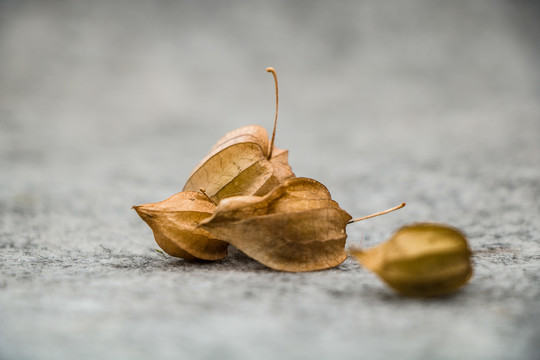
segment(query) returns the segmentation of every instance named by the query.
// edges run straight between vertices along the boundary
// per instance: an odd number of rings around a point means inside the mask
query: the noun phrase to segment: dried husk
[[[201,188],[204,188],[209,197],[217,203],[228,197],[244,195],[264,195],[280,184],[286,179],[294,176],[288,162],[288,151],[273,146],[272,155],[268,160],[270,143],[266,129],[256,125],[251,125],[240,128],[228,133],[217,142],[206,156],[193,171],[184,187],[183,191],[197,191]]]
[[[306,178],[291,178],[264,196],[242,196],[223,199],[217,207],[213,215],[200,223],[199,227],[228,242],[252,258],[273,269],[294,272],[320,270],[337,266],[346,259],[345,244],[346,235],[345,226],[352,217],[334,202],[325,186],[315,180]]]
[[[438,296],[450,293],[465,285],[472,275],[471,254],[467,241],[463,233],[457,229],[443,224],[429,223],[416,223],[401,228],[387,241],[376,247],[365,250],[350,250],[351,254],[355,256],[362,265],[375,273],[394,289],[404,295],[416,297]]]
[[[180,192],[161,202],[145,204],[133,207],[139,215],[152,229],[157,244],[169,255],[190,260],[202,259],[207,260],[218,260],[226,257],[228,244],[223,241],[219,240],[203,229],[197,227],[202,220],[211,216],[216,206],[200,192]]]

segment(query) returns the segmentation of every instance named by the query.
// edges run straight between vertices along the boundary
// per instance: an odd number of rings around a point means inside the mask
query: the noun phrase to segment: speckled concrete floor
[[[540,352],[540,43],[535,2],[474,1],[346,2],[279,2],[55,1],[5,1],[0,1],[0,359],[392,359],[538,359]],[[281,103],[277,145],[290,150],[290,162],[296,175],[314,177],[325,184],[342,207],[357,217],[407,201],[408,206],[398,212],[348,227],[348,244],[376,245],[405,223],[428,220],[449,223],[466,231],[474,252],[475,275],[469,285],[451,297],[427,300],[401,298],[350,258],[334,270],[297,274],[274,272],[233,250],[227,259],[213,263],[191,263],[158,254],[150,229],[130,210],[131,205],[161,200],[180,190],[191,170],[224,132],[252,123],[272,127],[275,89],[265,68],[272,65],[279,71]]]

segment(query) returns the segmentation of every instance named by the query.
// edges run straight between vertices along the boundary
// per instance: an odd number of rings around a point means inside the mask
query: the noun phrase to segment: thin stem
[[[354,223],[360,221],[371,218],[389,213],[404,207],[406,204],[407,203],[403,203],[395,207],[376,213],[363,217],[355,219],[348,221],[347,225],[348,224]]]
[[[273,130],[272,135],[269,152],[268,158],[269,160],[272,156],[277,125],[278,111],[279,98],[278,91],[278,84],[276,71],[271,67],[269,67],[265,70],[273,74],[275,85],[276,101],[276,105],[275,118]]]
[[[202,194],[211,202],[215,205],[217,206],[217,204],[206,192],[205,188],[200,187],[202,188],[199,189]]]

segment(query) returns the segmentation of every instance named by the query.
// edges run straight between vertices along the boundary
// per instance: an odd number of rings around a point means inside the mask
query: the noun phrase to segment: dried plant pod
[[[264,196],[242,196],[223,199],[217,207],[214,214],[200,223],[199,227],[228,242],[252,258],[273,269],[294,272],[321,270],[337,266],[346,259],[345,244],[346,235],[345,228],[351,216],[334,201],[325,186],[315,180],[306,178],[291,178]]]
[[[375,273],[380,277],[391,287],[400,293],[407,296],[420,297],[436,296],[450,293],[465,285],[472,275],[471,252],[464,234],[457,229],[444,224],[428,223],[417,223],[402,227],[387,241],[373,248],[365,250],[351,249],[350,253],[355,256],[362,265]]]
[[[276,90],[276,112],[272,139],[269,140],[267,132],[263,127],[255,125],[246,126],[228,133],[220,139],[212,148],[207,156],[198,164],[189,177],[184,187],[183,191],[197,191],[202,187],[206,189],[208,196],[217,203],[228,197],[244,195],[264,195],[288,178],[295,176],[288,163],[288,151],[275,147],[274,143],[278,111],[278,96],[277,77],[273,68],[266,69],[274,75]]]
[[[264,195],[288,178],[294,175],[288,163],[288,151],[274,147],[272,156],[269,160],[269,141],[266,129],[256,125],[251,125],[232,131],[221,138],[208,154],[193,171],[185,185],[183,191],[198,191],[201,187],[205,188],[209,197],[218,203],[225,198],[242,195]]]
[[[202,259],[207,260],[218,260],[227,256],[227,243],[217,239],[205,230],[197,227],[201,221],[211,216],[216,206],[203,193],[190,191],[176,194],[167,199],[160,202],[145,204],[133,207],[139,215],[152,229],[157,244],[169,255],[190,260]]]

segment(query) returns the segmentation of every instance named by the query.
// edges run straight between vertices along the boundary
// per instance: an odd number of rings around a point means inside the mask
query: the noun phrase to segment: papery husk
[[[315,180],[306,178],[291,178],[286,180],[279,186],[263,197],[255,196],[242,196],[223,199],[217,207],[213,215],[200,223],[199,227],[228,242],[250,257],[275,270],[298,272],[320,270],[334,267],[346,260],[345,243],[346,236],[345,228],[351,216],[334,201],[325,186]]]
[[[295,176],[288,163],[288,151],[273,146],[272,157],[268,160],[270,142],[265,128],[255,125],[250,125],[235,130],[226,134],[213,146],[209,153],[192,172],[184,187],[183,191],[199,191],[200,188],[204,188],[208,196],[217,203],[228,197],[244,195],[264,195],[280,184],[286,179]]]
[[[464,234],[459,230],[444,224],[428,223],[417,223],[402,227],[387,241],[373,248],[365,250],[351,249],[350,253],[355,256],[362,265],[375,273],[394,289],[403,295],[417,297],[437,296],[447,294],[455,291],[468,282],[472,275],[471,252]]]
[[[217,239],[205,230],[197,227],[201,221],[211,216],[215,209],[215,205],[201,193],[188,191],[176,194],[167,199],[160,202],[145,204],[133,207],[140,216],[152,229],[157,244],[169,255],[190,260],[202,259],[207,260],[218,260],[227,256],[228,243]]]

